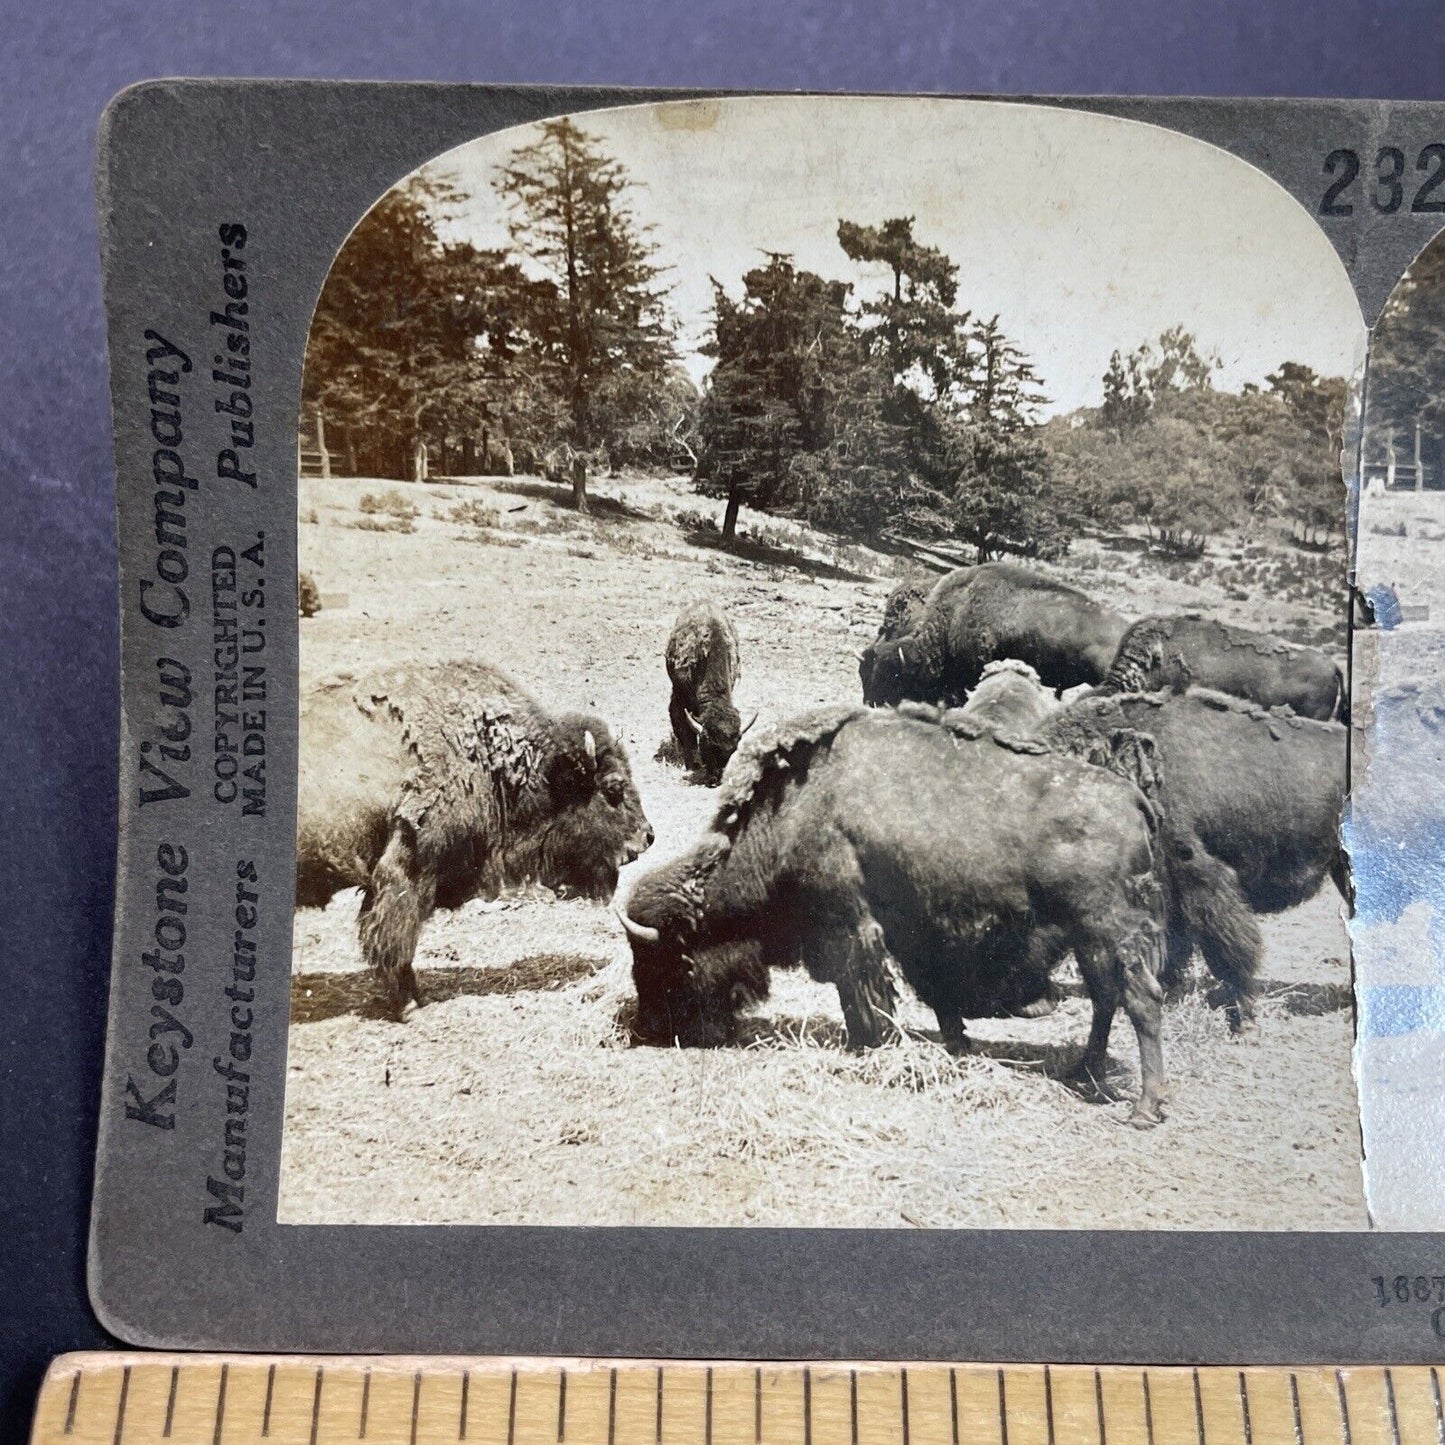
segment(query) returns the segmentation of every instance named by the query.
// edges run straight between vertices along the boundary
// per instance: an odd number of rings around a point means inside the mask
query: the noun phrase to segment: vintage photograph
[[[1360,605],[1354,637],[1355,738],[1348,842],[1356,865],[1357,909],[1352,923],[1360,1022],[1357,1054],[1367,1193],[1372,1217],[1380,1227],[1407,1230],[1445,1228],[1445,928],[1445,882],[1437,861],[1445,850],[1445,580],[1440,573],[1445,557],[1445,239],[1437,239],[1422,252],[1396,287],[1371,337],[1363,436],[1356,554]]]
[[[1346,452],[1367,402],[1359,535],[1404,578],[1370,596],[1370,635],[1431,639],[1415,544],[1445,533],[1437,411],[1445,268],[1426,254],[1386,315],[1404,318],[1388,394],[1345,269],[1313,217],[1263,173],[1209,145],[1145,124],[1049,106],[952,100],[783,97],[674,102],[576,114],[483,137],[438,157],[379,197],[337,254],[311,320],[297,445],[301,721],[293,969],[279,1213],[282,1223],[1306,1230],[1369,1229],[1357,1091],[1344,812],[1351,718]]]

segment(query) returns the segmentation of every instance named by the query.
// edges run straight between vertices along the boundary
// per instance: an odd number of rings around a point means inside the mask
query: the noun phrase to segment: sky
[[[670,301],[686,366],[699,379],[711,364],[699,354],[712,306],[711,276],[739,296],[742,276],[770,251],[788,252],[798,266],[855,283],[855,298],[882,290],[884,270],[850,262],[836,241],[840,217],[866,224],[911,214],[917,241],[942,249],[959,267],[959,305],[984,319],[997,313],[1005,333],[1033,358],[1051,398],[1045,416],[1101,402],[1101,377],[1115,348],[1126,351],[1181,322],[1224,362],[1215,384],[1230,390],[1261,381],[1284,360],[1302,361],[1324,375],[1352,375],[1364,355],[1365,327],[1343,266],[1309,214],[1262,172],[1212,146],[1145,124],[1049,107],[940,98],[766,97],[648,104],[580,115],[575,121],[623,165],[634,183],[628,199],[636,220],[650,226],[673,285]],[[487,136],[450,151],[423,168],[464,193],[442,233],[487,247],[508,245],[507,214],[492,185],[499,163],[538,133],[529,125]]]

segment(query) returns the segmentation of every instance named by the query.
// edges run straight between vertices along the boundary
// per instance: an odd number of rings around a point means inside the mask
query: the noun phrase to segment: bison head
[[[564,714],[555,721],[555,750],[548,776],[551,811],[541,848],[540,880],[547,886],[606,901],[614,894],[620,868],[640,856],[653,841],[654,832],[645,815],[624,748],[599,719],[580,714]]]
[[[930,689],[924,685],[924,672],[921,645],[914,636],[875,642],[862,651],[859,668],[864,702],[869,706],[894,706],[908,698],[926,698]]]
[[[741,738],[756,720],[756,716],[744,727],[737,709],[728,698],[717,698],[707,702],[697,716],[684,710],[687,721],[694,731],[700,770],[707,781],[715,784],[719,779],[738,746]]]
[[[636,1043],[664,1046],[709,1047],[735,1042],[740,1014],[768,995],[768,970],[762,962],[756,941],[717,939],[708,927],[704,897],[705,880],[727,851],[726,840],[713,837],[690,854],[648,874],[636,885],[625,909],[617,910],[631,945],[637,1006],[633,1029]]]

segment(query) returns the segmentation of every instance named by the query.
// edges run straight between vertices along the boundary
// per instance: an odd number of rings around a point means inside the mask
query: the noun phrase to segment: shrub
[[[308,618],[317,614],[322,609],[321,594],[313,576],[308,572],[302,571],[298,578],[298,608],[300,616]]]
[[[452,522],[480,527],[496,528],[500,523],[500,514],[496,508],[488,506],[478,499],[473,498],[459,503],[452,507],[447,515]]]
[[[382,514],[412,522],[419,514],[419,509],[399,492],[393,489],[381,494],[367,493],[360,498],[358,505],[360,511],[369,515]]]

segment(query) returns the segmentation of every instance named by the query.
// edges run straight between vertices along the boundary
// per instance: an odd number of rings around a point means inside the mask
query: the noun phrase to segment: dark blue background
[[[731,0],[450,3],[377,0],[91,3],[86,0],[2,0],[0,21],[0,512],[0,916],[4,927],[0,1049],[0,1440],[24,1438],[36,1381],[53,1353],[107,1344],[85,1301],[84,1252],[106,988],[113,865],[117,685],[112,476],[91,169],[96,123],[105,101],[126,83],[159,75],[257,75],[828,89],[1321,95],[1441,98],[1442,22],[1439,3],[1345,0],[1305,5],[1283,0],[905,0]]]

